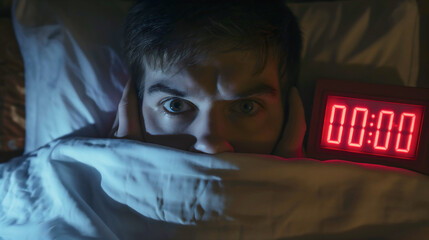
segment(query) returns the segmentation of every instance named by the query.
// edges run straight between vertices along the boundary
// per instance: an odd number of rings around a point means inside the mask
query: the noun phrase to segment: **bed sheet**
[[[58,239],[136,239],[143,237],[150,239],[405,239],[422,239],[429,234],[429,180],[427,176],[399,169],[337,161],[322,162],[311,159],[287,159],[264,155],[226,153],[211,155],[186,152],[164,147],[128,140],[71,138],[55,141],[23,156],[0,166],[0,239]]]

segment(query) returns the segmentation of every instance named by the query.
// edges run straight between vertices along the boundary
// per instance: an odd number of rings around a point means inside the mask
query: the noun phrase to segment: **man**
[[[273,154],[285,157],[302,156],[302,141],[306,129],[302,104],[298,93],[295,87],[298,75],[301,46],[301,34],[295,18],[283,1],[184,1],[171,0],[151,1],[139,1],[129,12],[125,24],[125,38],[124,45],[132,80],[125,88],[114,129],[116,137],[135,139],[189,151],[211,154],[226,152]]]

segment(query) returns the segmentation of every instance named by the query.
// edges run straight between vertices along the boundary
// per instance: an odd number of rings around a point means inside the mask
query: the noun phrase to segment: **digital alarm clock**
[[[309,157],[323,160],[328,159],[338,159],[377,164],[404,168],[427,174],[429,174],[429,89],[396,86],[332,80],[318,80],[316,87],[312,114],[307,145],[307,153]]]

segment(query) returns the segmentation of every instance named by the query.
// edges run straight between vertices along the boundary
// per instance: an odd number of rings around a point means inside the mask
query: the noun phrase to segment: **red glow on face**
[[[368,154],[387,156],[393,156],[408,159],[415,159],[418,143],[422,119],[423,110],[423,106],[372,100],[333,96],[328,96],[324,120],[321,143],[322,148],[334,149],[353,152],[360,152]]]

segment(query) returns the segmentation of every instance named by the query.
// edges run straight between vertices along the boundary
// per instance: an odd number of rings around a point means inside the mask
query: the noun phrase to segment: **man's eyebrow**
[[[166,85],[162,83],[157,83],[148,88],[148,93],[151,94],[155,92],[162,92],[166,93],[180,97],[186,97],[187,95],[186,93],[173,88],[169,87]]]
[[[259,84],[254,87],[236,94],[234,94],[234,98],[238,99],[239,98],[246,98],[257,95],[274,95],[278,92],[277,91],[276,89],[266,84]],[[157,83],[148,88],[148,93],[151,94],[157,92],[162,92],[170,94],[179,97],[187,97],[188,95],[187,93],[170,87],[162,83]]]
[[[275,95],[277,92],[277,90],[271,86],[266,84],[259,84],[254,87],[237,94],[236,97],[239,98],[246,98],[251,96],[260,95],[264,95],[266,94],[271,95]]]

